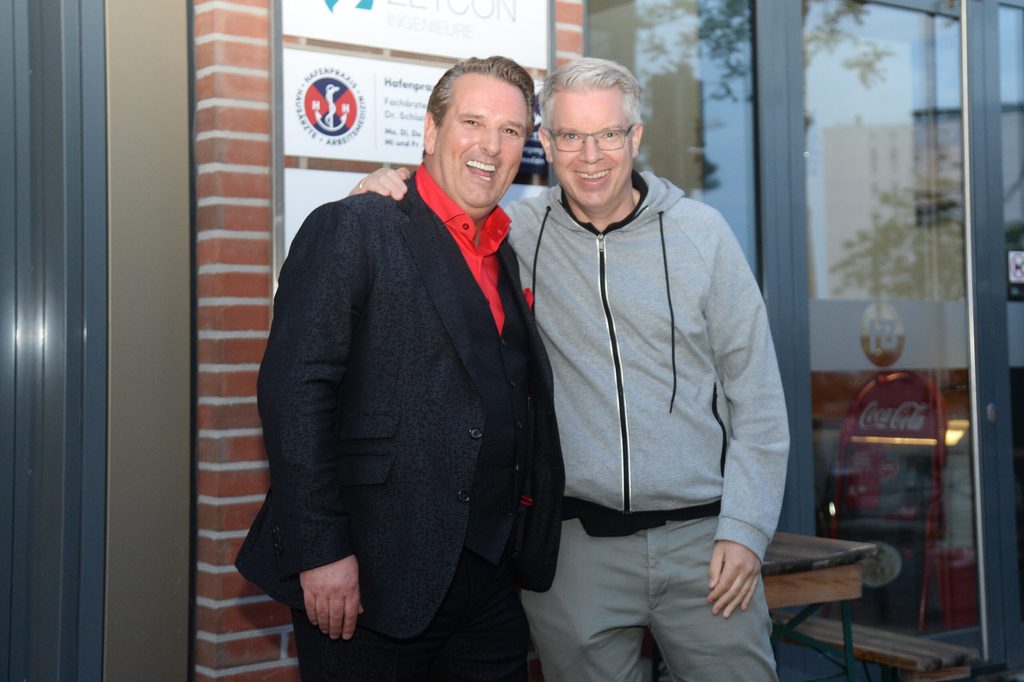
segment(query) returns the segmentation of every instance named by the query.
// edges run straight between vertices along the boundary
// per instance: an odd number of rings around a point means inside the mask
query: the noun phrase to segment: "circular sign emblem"
[[[905,333],[902,320],[897,310],[889,303],[881,301],[870,304],[862,316],[860,332],[861,346],[867,358],[877,367],[889,367],[901,356],[905,343]]]
[[[355,86],[353,79],[340,71],[330,68],[321,68],[307,74],[295,97],[296,112],[304,129],[313,138],[330,145],[344,144],[356,136],[364,123],[365,113],[365,101]]]
[[[902,558],[898,550],[890,544],[872,539],[877,548],[877,554],[862,561],[863,569],[862,579],[865,586],[873,588],[880,588],[893,582],[901,574],[903,565]]]

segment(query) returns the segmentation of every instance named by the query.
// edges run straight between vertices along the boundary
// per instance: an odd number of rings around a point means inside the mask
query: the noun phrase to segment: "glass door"
[[[711,204],[726,217],[756,274],[757,269],[755,180],[751,8],[750,0],[590,0],[586,3],[589,38],[588,55],[615,60],[631,69],[644,89],[642,117],[645,131],[635,166],[665,177],[684,190],[689,197]]]
[[[935,633],[978,625],[978,579],[974,510],[976,487],[972,475],[970,376],[965,269],[959,25],[954,17],[885,5],[839,0],[804,1],[804,112],[810,354],[816,525],[817,534],[875,542],[881,551],[865,570],[865,593],[853,608],[856,622],[914,633]]]

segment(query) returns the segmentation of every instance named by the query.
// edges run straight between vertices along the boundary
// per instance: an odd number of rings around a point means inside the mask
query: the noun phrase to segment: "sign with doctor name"
[[[287,49],[282,54],[283,71],[284,155],[396,163],[417,164],[421,158],[423,126],[429,94],[445,69]]]
[[[509,57],[528,67],[547,68],[549,0],[288,0],[282,4],[282,32],[286,35],[310,38],[338,43],[359,45],[455,58],[499,54]]]

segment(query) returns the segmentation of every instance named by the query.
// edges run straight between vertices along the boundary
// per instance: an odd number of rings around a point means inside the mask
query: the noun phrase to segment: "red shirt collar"
[[[494,254],[509,231],[510,219],[500,207],[496,206],[484,221],[480,231],[479,245],[473,245],[474,233],[474,222],[463,209],[459,206],[441,189],[430,175],[422,163],[415,173],[416,188],[421,197],[430,209],[442,220],[457,239],[467,242],[480,254]]]

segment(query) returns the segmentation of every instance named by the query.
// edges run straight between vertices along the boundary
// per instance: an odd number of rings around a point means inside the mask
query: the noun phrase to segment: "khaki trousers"
[[[771,625],[762,585],[746,611],[735,610],[728,619],[712,614],[708,598],[708,567],[714,543],[717,517],[670,523],[625,537],[589,537],[575,518],[564,522],[556,577],[552,589],[543,593],[522,591],[522,600],[547,682],[641,682],[640,647],[645,626],[650,628],[674,680],[694,682],[742,681],[757,682],[777,680],[770,635]]]

